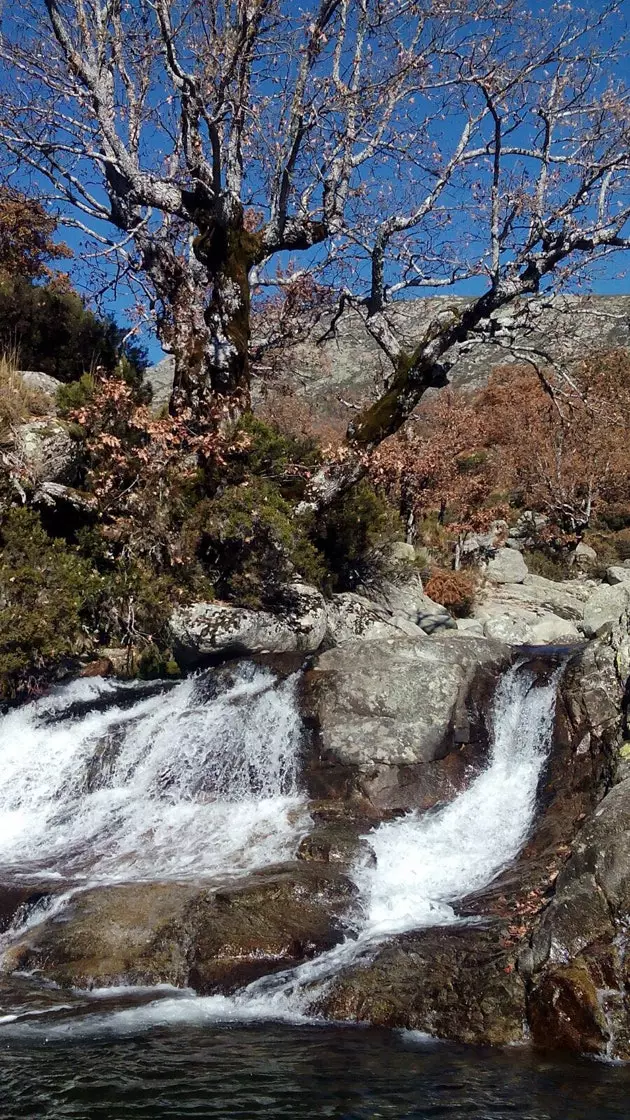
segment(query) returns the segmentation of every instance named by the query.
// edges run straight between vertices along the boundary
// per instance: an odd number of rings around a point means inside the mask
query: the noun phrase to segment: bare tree
[[[7,71],[0,93],[0,140],[8,157],[7,170],[29,168],[65,217],[99,245],[99,252],[140,284],[154,309],[160,341],[176,358],[173,407],[210,420],[248,408],[252,291],[295,283],[307,274],[341,292],[339,308],[353,304],[391,363],[391,377],[380,400],[354,419],[349,431],[352,467],[318,482],[321,498],[360,470],[360,456],[404,423],[428,387],[445,384],[458,345],[482,329],[492,330],[493,315],[516,298],[545,291],[553,275],[560,283],[630,243],[630,97],[619,76],[626,51],[621,2],[612,0],[591,15],[563,3],[545,14],[523,0],[320,0],[297,5],[290,0],[27,0],[6,23],[0,50]],[[405,350],[387,315],[388,303],[408,291],[455,288],[464,280],[474,285],[475,297],[435,319],[411,352]]]

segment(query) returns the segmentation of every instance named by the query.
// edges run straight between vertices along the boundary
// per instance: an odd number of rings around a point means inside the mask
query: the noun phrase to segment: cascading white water
[[[0,869],[19,876],[55,878],[77,884],[153,879],[192,878],[243,871],[289,858],[300,834],[297,768],[301,729],[292,679],[277,685],[267,669],[242,664],[218,695],[208,695],[208,682],[191,678],[162,691],[136,684],[126,688],[102,679],[78,681],[45,698],[11,712],[0,721]]]
[[[50,699],[12,714],[4,720],[0,761],[0,862],[57,869],[95,881],[178,876],[261,866],[292,854],[300,831],[293,822],[297,805],[296,760],[300,734],[292,681],[273,689],[270,674],[244,666],[227,692],[205,704],[195,681],[184,682],[167,693],[137,698],[126,711],[118,707],[49,724]],[[541,685],[527,669],[518,666],[506,674],[497,691],[492,716],[493,743],[487,767],[453,803],[427,814],[414,813],[377,827],[368,837],[378,861],[374,867],[357,866],[354,872],[362,904],[361,926],[338,947],[286,973],[264,977],[232,996],[195,997],[187,993],[93,1019],[89,1030],[133,1031],[156,1023],[238,1021],[269,1018],[298,1021],[309,1017],[309,1008],[341,969],[371,952],[385,937],[411,929],[457,922],[456,902],[491,881],[517,854],[527,837],[535,811],[537,787],[551,741],[558,673]],[[82,681],[55,699],[60,712],[72,701],[90,699],[90,689],[100,696],[112,685]],[[111,758],[101,761],[97,785],[90,778],[96,745],[112,734],[119,737]],[[84,1029],[68,1022],[54,1029],[62,1034]],[[90,852],[87,868],[82,849]]]

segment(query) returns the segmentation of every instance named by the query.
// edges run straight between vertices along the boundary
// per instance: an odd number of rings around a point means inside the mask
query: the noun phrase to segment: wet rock
[[[505,647],[456,633],[430,642],[405,640],[359,643],[331,650],[320,656],[305,681],[305,706],[316,732],[315,748],[306,764],[306,779],[314,797],[365,797],[381,810],[428,807],[453,797],[479,769],[487,744],[486,716],[497,673],[509,660]]]
[[[302,863],[260,875],[254,875],[226,889],[214,890],[190,884],[131,884],[90,889],[74,897],[61,915],[28,932],[5,953],[3,971],[35,970],[39,976],[64,986],[84,988],[166,983],[203,992],[230,991],[266,973],[295,964],[332,946],[344,936],[344,916],[353,907],[356,888],[333,868]]]
[[[522,1041],[526,1011],[525,985],[516,968],[513,950],[500,948],[498,928],[492,925],[488,927],[437,927],[396,938],[379,949],[371,961],[351,966],[336,978],[317,1008],[330,1018],[372,1023],[383,1027],[413,1029],[463,1043],[501,1045]]]
[[[320,646],[325,636],[327,621],[325,601],[319,590],[297,582],[286,589],[285,602],[276,612],[253,610],[221,603],[201,602],[176,610],[171,617],[170,630],[174,653],[179,663],[188,666],[193,666],[214,655],[272,653],[281,653],[295,651],[314,651]]]
[[[361,827],[348,821],[335,821],[318,824],[300,843],[297,853],[297,859],[302,861],[340,865],[350,868],[357,865],[374,867],[376,859],[367,839],[361,833]]]
[[[110,675],[114,672],[114,668],[110,659],[105,657],[88,662],[83,668],[80,673],[80,677],[106,677]]]
[[[587,969],[574,964],[564,967],[558,967],[550,970],[531,992],[529,1000],[529,1022],[534,1043],[544,1049],[573,1051],[577,1053],[604,1054],[610,1038],[608,1026],[599,1001],[597,989]]]
[[[25,915],[35,906],[51,893],[34,884],[22,884],[7,882],[0,882],[0,934],[12,927],[18,915]]]
[[[518,584],[523,582],[528,574],[527,566],[520,552],[512,549],[500,548],[489,562],[487,566],[487,577],[489,581],[499,584]]]
[[[217,893],[210,908],[203,899],[197,905],[199,913],[190,960],[189,985],[201,993],[232,990],[258,977],[277,970],[291,967],[332,947],[342,939],[346,931],[345,921],[352,910],[357,892],[353,884],[332,867],[324,867],[319,863],[302,863],[293,868],[273,874],[267,873]]]

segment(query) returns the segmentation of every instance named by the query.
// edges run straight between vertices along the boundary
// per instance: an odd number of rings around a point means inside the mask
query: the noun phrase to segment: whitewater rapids
[[[130,706],[56,719],[90,692],[119,686],[83,681],[57,693],[53,702],[41,701],[4,718],[0,755],[0,867],[98,882],[236,873],[291,857],[308,823],[298,772],[302,732],[293,679],[276,685],[268,671],[244,665],[224,693],[204,699],[202,682],[186,681],[159,695],[138,695]],[[310,1019],[310,1008],[336,974],[391,935],[414,929],[458,922],[457,902],[488,883],[515,858],[528,837],[535,813],[538,784],[551,745],[558,672],[542,685],[525,666],[507,671],[496,692],[492,715],[492,744],[486,768],[452,803],[426,814],[413,813],[376,827],[368,836],[377,864],[353,869],[361,904],[359,924],[341,945],[291,971],[264,977],[232,996],[197,997],[188,992],[108,1015],[90,1015],[90,1031],[132,1032],[155,1024],[273,1019],[297,1022]],[[112,734],[117,744],[94,789],[89,778],[96,745]],[[55,1033],[85,1032],[86,1023],[55,1024]]]

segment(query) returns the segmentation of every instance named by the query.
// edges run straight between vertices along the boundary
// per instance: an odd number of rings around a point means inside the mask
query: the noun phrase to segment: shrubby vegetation
[[[22,574],[6,591],[5,645],[0,645],[0,687],[6,696],[35,685],[50,666],[103,646],[118,645],[135,652],[137,670],[145,677],[177,671],[168,646],[167,620],[176,602],[215,597],[252,608],[272,604],[290,581],[301,578],[328,591],[350,587],[384,562],[383,546],[401,534],[399,517],[367,481],[342,497],[319,518],[297,512],[309,478],[322,462],[322,450],[315,441],[287,434],[249,414],[220,433],[197,433],[185,417],[156,416],[147,405],[142,389],[119,377],[94,372],[60,389],[57,404],[76,442],[79,474],[73,494],[81,500],[61,514],[44,508],[42,515],[6,504],[2,525],[5,563],[0,572],[0,588],[4,589],[14,570]],[[28,497],[29,479],[25,474],[19,485]]]
[[[572,384],[552,394],[542,378],[529,368],[496,371],[485,388],[477,392],[445,392],[423,405],[409,429],[380,448],[371,465],[372,479],[399,505],[407,523],[413,525],[418,539],[431,547],[448,567],[471,535],[482,535],[496,519],[505,519],[509,530],[527,510],[539,516],[532,520],[536,556],[531,564],[542,574],[568,575],[570,554],[580,540],[600,540],[594,547],[603,555],[602,532],[617,560],[620,554],[609,533],[621,534],[630,523],[630,460],[627,453],[627,417],[630,412],[630,355],[625,351],[596,356],[572,371]]]

